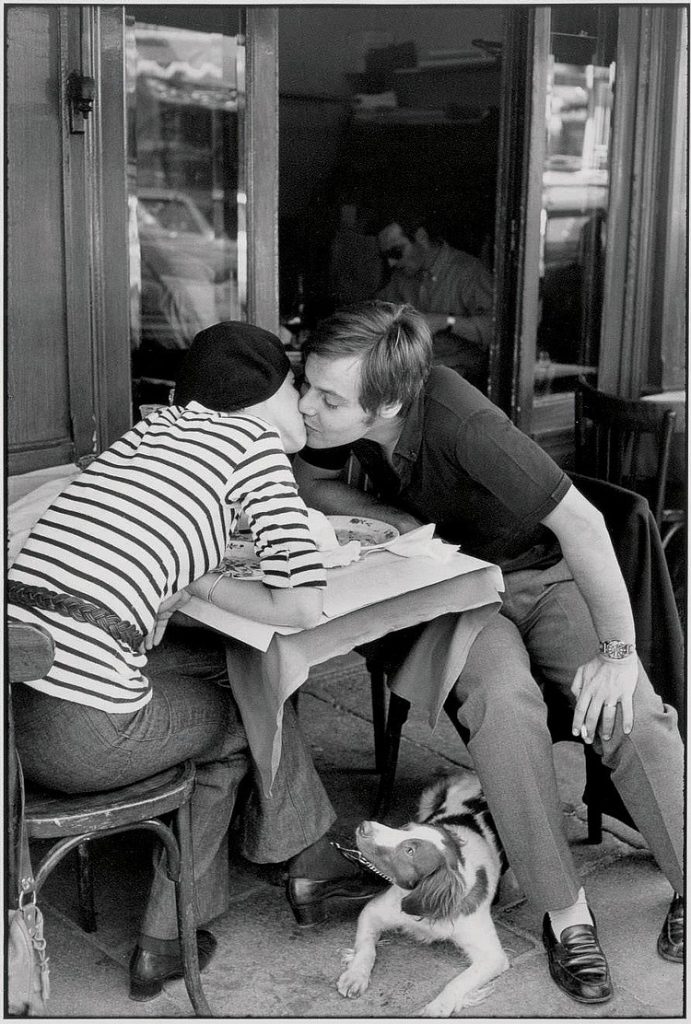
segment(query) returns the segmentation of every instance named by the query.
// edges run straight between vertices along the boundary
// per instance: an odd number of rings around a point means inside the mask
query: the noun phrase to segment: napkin
[[[446,543],[440,539],[433,537],[436,524],[427,524],[416,529],[400,535],[379,548],[404,557],[426,557],[441,562],[447,562],[454,558],[458,549],[456,545]]]
[[[325,568],[348,565],[358,560],[361,552],[361,545],[359,541],[352,541],[344,545],[339,545],[335,531],[325,515],[316,509],[308,508],[308,523],[310,531],[320,553]]]

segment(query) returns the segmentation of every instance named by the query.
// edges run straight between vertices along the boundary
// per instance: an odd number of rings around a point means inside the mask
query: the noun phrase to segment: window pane
[[[609,194],[609,157],[615,64],[613,58],[617,12],[591,6],[569,8],[553,7],[546,110],[546,150],[543,178],[541,230],[541,294],[532,429],[537,434],[573,426],[573,388],[580,374],[596,384],[606,248],[607,211]]]
[[[134,414],[136,419],[151,403],[166,403],[181,361],[196,332],[222,319],[246,318],[245,273],[239,273],[238,244],[239,143],[243,55],[237,36],[127,19],[128,179],[130,218],[130,307]]]

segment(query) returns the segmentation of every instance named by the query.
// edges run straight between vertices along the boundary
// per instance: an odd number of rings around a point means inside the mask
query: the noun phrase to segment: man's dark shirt
[[[378,443],[365,439],[334,449],[305,449],[299,454],[307,463],[332,470],[344,467],[352,451],[370,480],[375,494],[383,501],[404,510],[424,522],[435,522],[438,536],[460,546],[465,553],[499,564],[504,571],[550,566],[562,556],[556,536],[540,523],[561,501],[572,482],[537,444],[517,429],[502,412],[459,375],[445,367],[434,367],[419,398],[408,412],[392,458],[393,469]]]

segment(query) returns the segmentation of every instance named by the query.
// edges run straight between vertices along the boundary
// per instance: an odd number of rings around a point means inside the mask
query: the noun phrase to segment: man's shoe
[[[384,888],[388,887],[389,882],[368,872],[347,876],[322,880],[318,880],[302,877],[289,877],[287,881],[287,898],[298,924],[309,925],[323,922],[337,909],[346,910],[354,908],[358,909]]]
[[[550,974],[557,985],[573,999],[586,1003],[601,1003],[610,999],[613,991],[607,962],[599,944],[595,925],[574,925],[564,929],[558,940],[554,934],[549,916],[545,914],[543,922],[543,941],[548,954]]]
[[[684,900],[682,896],[675,895],[668,911],[667,916],[657,942],[657,949],[660,956],[667,960],[678,963],[682,963],[684,958],[684,921],[685,917]]]
[[[182,953],[164,954],[152,952],[137,945],[132,954],[129,967],[130,981],[129,997],[137,1001],[147,1001],[157,996],[162,990],[164,981],[184,976]],[[200,972],[208,965],[216,951],[217,941],[212,933],[199,928],[196,933],[197,947]]]

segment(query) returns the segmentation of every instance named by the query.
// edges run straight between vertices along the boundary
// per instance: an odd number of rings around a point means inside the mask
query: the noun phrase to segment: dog
[[[348,964],[336,983],[341,996],[356,998],[367,990],[376,955],[376,943],[384,931],[399,930],[425,943],[446,939],[456,944],[470,960],[470,965],[446,985],[440,994],[421,1010],[422,1017],[447,1017],[467,1005],[474,1004],[487,994],[479,991],[510,966],[499,940],[490,910],[506,860],[478,780],[474,772],[466,771],[439,779],[421,794],[417,820],[397,829],[372,821],[363,821],[356,830],[356,843],[361,860],[392,883],[390,887],[372,899],[359,914],[354,949]]]

